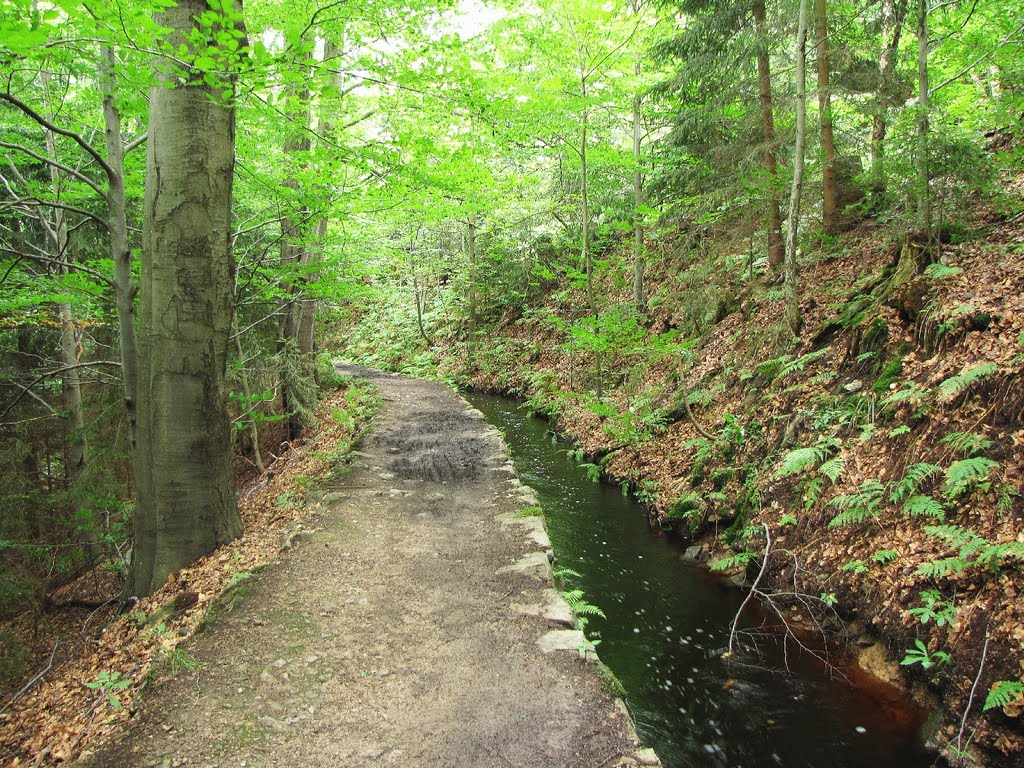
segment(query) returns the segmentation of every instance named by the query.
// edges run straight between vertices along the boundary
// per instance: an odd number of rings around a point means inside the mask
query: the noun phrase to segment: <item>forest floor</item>
[[[75,764],[95,766],[340,766],[586,766],[649,764],[650,752],[639,751],[628,717],[589,670],[577,647],[544,653],[537,640],[565,627],[571,616],[555,620],[525,613],[523,603],[540,607],[550,595],[550,568],[537,551],[545,536],[534,528],[534,541],[516,532],[523,495],[500,438],[464,401],[441,384],[384,375],[374,377],[384,401],[375,428],[360,446],[354,469],[331,477],[319,511],[277,564],[248,579],[249,594],[219,615],[187,648],[203,666],[197,675],[181,674],[147,692],[126,732],[113,731]],[[506,569],[526,555],[533,569]]]

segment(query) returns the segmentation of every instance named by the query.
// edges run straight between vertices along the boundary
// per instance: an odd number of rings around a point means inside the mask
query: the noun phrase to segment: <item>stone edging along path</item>
[[[191,643],[189,650],[204,666],[199,676],[182,675],[148,692],[127,734],[117,743],[100,746],[83,761],[92,766],[400,766],[429,768],[625,768],[660,764],[652,750],[641,748],[623,703],[608,694],[579,651],[583,640],[568,606],[553,586],[550,544],[542,518],[517,515],[524,507],[537,505],[536,493],[519,481],[500,434],[484,422],[482,414],[441,384],[339,365],[339,373],[373,378],[385,402],[372,430],[359,447],[354,468],[325,489],[322,507],[299,536],[291,537],[279,563],[251,578],[252,592]]]

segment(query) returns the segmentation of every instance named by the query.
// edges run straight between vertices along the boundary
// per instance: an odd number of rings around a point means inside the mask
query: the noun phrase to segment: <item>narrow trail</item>
[[[458,766],[462,768],[590,768],[657,764],[650,751],[639,750],[629,720],[579,655],[564,604],[551,589],[545,534],[538,520],[512,517],[533,495],[515,477],[499,434],[459,397],[439,384],[342,367],[341,373],[371,375],[379,385],[385,402],[374,428],[361,445],[354,468],[325,491],[323,509],[276,564],[252,579],[253,591],[203,633],[188,648],[205,666],[196,679],[185,674],[148,692],[127,736],[88,755],[82,763],[93,766]]]

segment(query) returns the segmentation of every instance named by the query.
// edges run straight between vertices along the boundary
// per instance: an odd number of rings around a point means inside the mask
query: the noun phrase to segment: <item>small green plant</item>
[[[716,571],[726,571],[741,567],[745,568],[754,557],[754,553],[749,551],[744,551],[731,556],[722,558],[711,563],[710,568]]]
[[[998,370],[998,366],[994,363],[989,362],[974,367],[960,374],[949,377],[938,385],[938,397],[940,401],[950,401],[977,383],[995,374]]]
[[[994,683],[987,694],[983,709],[987,711],[994,708],[1001,708],[1013,703],[1024,697],[1024,683],[1014,680],[1001,680]]]
[[[897,551],[893,549],[881,549],[872,554],[871,559],[883,566],[893,562],[897,559],[898,555]]]
[[[926,590],[919,593],[923,604],[916,608],[908,609],[907,613],[918,618],[923,625],[933,621],[939,627],[955,624],[956,609],[953,603],[946,601],[941,593],[937,590]]]
[[[857,524],[877,517],[880,512],[880,505],[883,498],[884,487],[878,480],[868,480],[861,484],[856,492],[833,497],[827,505],[841,511],[828,522],[831,528]]]
[[[122,679],[120,672],[101,671],[98,675],[96,680],[84,683],[87,688],[98,691],[106,696],[108,702],[114,710],[120,710],[123,706],[118,694],[132,685],[132,679]]]
[[[861,559],[857,559],[842,566],[841,570],[854,573],[859,575],[868,573],[870,569],[866,563]]]
[[[943,494],[948,498],[953,498],[970,493],[976,490],[988,490],[990,486],[987,479],[994,469],[1000,466],[998,462],[982,457],[974,457],[956,461],[947,468],[943,488]]]
[[[923,669],[927,670],[948,664],[951,658],[948,652],[940,650],[930,653],[929,652],[926,645],[920,640],[915,640],[915,645],[907,651],[900,663],[905,666],[920,664]]]
[[[839,602],[836,594],[833,590],[832,592],[822,592],[820,595],[820,599],[827,607],[831,607],[835,605]]]

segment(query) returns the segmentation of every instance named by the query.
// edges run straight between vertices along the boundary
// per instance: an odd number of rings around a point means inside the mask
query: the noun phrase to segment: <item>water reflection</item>
[[[588,600],[602,608],[607,618],[591,617],[587,632],[600,637],[599,655],[623,682],[642,738],[657,750],[667,768],[790,766],[796,768],[925,768],[932,761],[916,747],[914,719],[851,687],[793,656],[795,674],[785,672],[780,659],[761,666],[721,660],[728,642],[729,626],[744,595],[683,560],[678,548],[647,525],[641,508],[611,487],[591,483],[585,471],[567,459],[565,447],[552,444],[544,422],[527,417],[512,400],[474,394],[470,399],[504,433],[523,481],[537,490],[547,516],[549,530],[559,565],[580,573],[573,585],[584,589]]]

